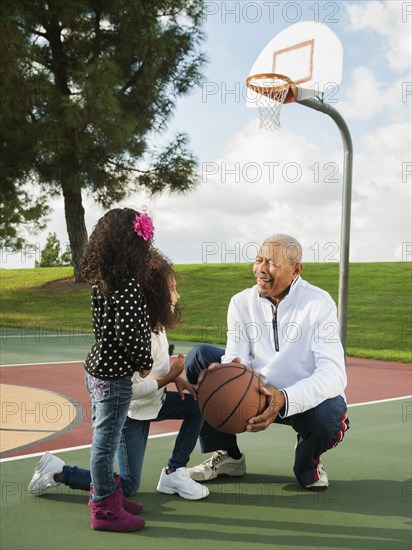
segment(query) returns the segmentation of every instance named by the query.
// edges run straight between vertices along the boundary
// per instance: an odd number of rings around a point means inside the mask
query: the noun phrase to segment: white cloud
[[[225,155],[214,163],[207,163],[207,170],[213,169],[213,175],[204,175],[204,181],[196,191],[184,196],[163,196],[152,201],[151,205],[157,228],[157,244],[177,261],[251,261],[257,247],[252,243],[258,243],[268,235],[281,231],[296,235],[308,249],[308,259],[313,260],[315,252],[309,250],[316,243],[336,242],[339,236],[341,187],[340,180],[341,152],[327,158],[319,146],[314,145],[304,136],[299,136],[287,131],[271,134],[257,128],[256,121],[252,121],[240,132],[233,137]]]
[[[182,113],[202,129],[202,137],[197,136],[197,153],[200,157],[203,181],[198,188],[185,195],[164,195],[151,199],[143,192],[135,194],[121,205],[140,209],[145,205],[154,218],[156,229],[156,244],[176,262],[250,261],[254,252],[253,244],[276,231],[283,231],[294,235],[302,241],[305,261],[326,261],[338,258],[341,216],[341,183],[343,155],[338,131],[329,118],[298,106],[285,113],[284,128],[273,134],[258,129],[256,119],[245,125],[222,146],[231,129],[241,125],[241,118],[231,119],[238,111],[218,110],[222,104],[221,93],[217,94],[207,102],[192,103],[192,110],[181,109]],[[337,107],[347,120],[351,130],[355,149],[352,210],[351,261],[386,261],[403,260],[404,243],[411,243],[411,175],[403,183],[402,164],[411,162],[410,126],[402,121],[410,119],[411,96],[408,102],[402,100],[402,84],[410,79],[410,25],[411,16],[402,18],[402,11],[411,2],[391,1],[362,1],[353,3],[345,2],[348,25],[341,34],[347,53],[347,81],[344,88],[348,92]],[[63,199],[52,201],[55,210],[47,231],[37,239],[44,246],[48,231],[56,231],[62,243],[67,241],[64,217]],[[87,197],[84,202],[89,232],[104,211]],[[232,35],[228,34],[226,42],[216,42],[213,46],[219,52],[212,68],[221,67],[221,59],[227,60],[232,47]],[[218,120],[224,120],[228,131],[217,136]],[[234,62],[246,54],[236,50]],[[219,149],[219,158],[206,152]],[[383,54],[388,61],[377,68]]]
[[[411,61],[410,57],[411,33],[411,23],[410,19],[412,15],[407,13],[407,8],[408,2],[394,1],[395,0],[382,1],[371,0],[354,3],[346,3],[346,12],[348,16],[348,30],[355,32],[372,30],[386,40],[383,46],[383,52],[389,64],[389,68],[398,73],[410,70]],[[382,67],[382,71],[386,71],[387,67]],[[380,50],[377,54],[383,53]]]
[[[402,255],[403,243],[411,243],[411,176],[408,182],[402,173],[403,162],[410,162],[411,139],[409,123],[384,126],[377,128],[375,132],[367,135],[360,144],[359,151],[355,158],[354,177],[354,194],[352,224],[352,259],[356,261],[384,260],[391,261],[399,261],[403,259]]]
[[[186,263],[251,261],[256,253],[257,244],[273,232],[285,232],[296,236],[304,244],[304,261],[336,261],[339,257],[342,188],[341,179],[342,152],[340,148],[328,156],[319,145],[312,144],[312,136],[296,135],[286,130],[273,134],[257,129],[255,120],[232,138],[224,156],[215,163],[217,173],[207,178],[196,190],[184,195],[165,195],[150,199],[142,191],[121,205],[141,208],[145,205],[156,223],[155,244],[177,263]],[[411,143],[409,125],[405,123],[382,126],[367,134],[356,144],[354,165],[351,242],[351,261],[389,261],[402,260],[403,243],[411,241],[410,215],[411,195],[411,181],[403,182],[402,163],[410,162]],[[67,238],[64,225],[63,205],[61,200],[54,203],[55,211],[51,225],[63,243]],[[89,232],[103,212],[90,199],[85,199]],[[258,181],[252,181],[255,175],[252,169],[245,171],[245,166],[253,164],[261,168],[261,176]],[[279,162],[271,173],[267,162]],[[222,170],[225,162],[226,173]]]
[[[377,79],[374,73],[367,67],[361,66],[355,68],[352,72],[348,88],[349,90],[347,99],[340,104],[340,109],[343,115],[348,118],[367,119],[371,119],[380,113],[386,105],[386,94],[383,88],[383,83]]]
[[[381,75],[377,76],[371,69],[365,66],[359,66],[354,68],[350,76],[348,85],[345,87],[347,90],[346,96],[340,101],[338,109],[346,119],[354,119],[366,121],[371,120],[376,117],[380,117],[386,121],[387,115],[392,122],[404,121],[406,117],[410,118],[411,108],[411,104],[412,84],[405,83],[401,78],[392,79],[388,81],[387,75]],[[405,85],[410,87],[405,88]]]

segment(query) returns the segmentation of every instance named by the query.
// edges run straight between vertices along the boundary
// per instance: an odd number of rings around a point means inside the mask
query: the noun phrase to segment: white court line
[[[366,402],[352,404],[348,404],[348,409],[353,407],[371,405],[396,401],[407,399],[411,399],[412,395],[407,395],[401,397],[391,398]],[[0,459],[0,463],[19,460],[29,458],[42,456],[44,453],[44,451],[40,452],[20,456],[16,457],[12,457]],[[91,447],[91,444],[81,446],[59,449],[49,451],[53,454],[56,453],[68,452],[78,450],[86,449]],[[157,434],[149,436],[149,439],[153,439],[177,435],[178,431],[161,434]]]
[[[84,360],[75,360],[71,361],[60,361],[42,362],[36,363],[16,364],[12,364],[0,365],[0,368],[5,367],[12,367],[31,366],[48,365],[55,364],[80,363],[84,363]]]
[[[408,399],[412,398],[412,395],[407,395],[401,397],[391,398],[378,400],[366,402],[356,403],[352,404],[348,404],[348,408],[350,408],[360,406],[376,404],[399,400]]]
[[[24,455],[19,456],[0,459],[0,463],[23,459],[27,458],[38,457],[43,455],[45,451]],[[72,447],[52,450],[48,451],[53,454],[57,453],[68,452],[90,448],[91,444],[86,445]],[[153,439],[176,435],[178,434],[178,430],[174,432],[170,432],[162,434],[158,434],[150,435],[148,439]]]
[[[83,363],[84,361],[76,359],[77,360],[57,361],[42,362],[36,363],[28,363],[6,364],[0,364],[0,368],[3,367],[27,366],[32,366],[30,365],[36,366],[43,365],[56,364],[77,363]],[[172,355],[171,358],[177,357],[177,355]]]
[[[6,340],[10,338],[19,338],[23,339],[30,338],[35,338],[40,339],[44,338],[75,337],[94,337],[93,333],[68,333],[64,332],[60,333],[46,333],[44,334],[25,334],[17,335],[9,334],[0,334],[0,339]]]
[[[12,367],[31,366],[50,365],[55,364],[80,363],[84,363],[84,360],[80,360],[76,359],[78,360],[57,361],[43,362],[36,363],[12,364],[6,364],[4,365],[0,364],[0,368],[5,367]],[[172,355],[171,358],[175,358],[178,356],[176,355]]]

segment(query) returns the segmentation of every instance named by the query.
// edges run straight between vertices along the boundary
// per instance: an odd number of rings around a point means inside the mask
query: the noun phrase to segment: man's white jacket
[[[262,375],[264,383],[284,392],[286,399],[285,409],[280,412],[281,418],[304,412],[318,405],[327,399],[342,395],[345,399],[344,392],[347,382],[344,353],[339,336],[339,328],[335,303],[327,292],[310,284],[299,276],[293,282],[288,294],[275,306],[266,298],[260,296],[256,285],[235,295],[231,300],[228,310],[228,326],[226,350],[221,362],[231,362],[235,357],[240,357],[243,364],[250,366]]]

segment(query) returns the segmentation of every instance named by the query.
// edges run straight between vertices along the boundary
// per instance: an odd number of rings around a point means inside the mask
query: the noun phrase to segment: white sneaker
[[[56,487],[60,485],[60,482],[56,482],[53,478],[54,475],[62,472],[65,465],[65,462],[53,455],[47,450],[35,468],[35,472],[28,486],[28,491],[35,495],[39,496],[44,494],[48,488]]]
[[[329,487],[329,482],[327,474],[325,470],[321,461],[319,461],[317,468],[318,480],[317,480],[311,484],[305,486],[306,488],[307,489],[317,491],[325,490]]]
[[[197,500],[202,499],[208,496],[209,492],[208,488],[198,483],[189,477],[188,473],[186,468],[182,467],[168,474],[166,472],[166,468],[163,468],[157,488],[158,492],[169,494],[174,494],[176,493],[184,499],[193,500]]]
[[[208,481],[216,478],[219,476],[225,476],[236,477],[245,475],[246,471],[246,466],[245,457],[242,453],[241,459],[234,459],[228,455],[228,451],[218,450],[210,458],[199,465],[188,469],[188,473],[191,478],[197,481]]]

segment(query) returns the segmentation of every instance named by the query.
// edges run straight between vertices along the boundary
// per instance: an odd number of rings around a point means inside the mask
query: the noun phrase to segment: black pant
[[[337,445],[343,438],[344,433],[349,427],[349,420],[347,416],[347,406],[341,395],[327,400],[310,410],[283,419],[278,416],[275,421],[276,423],[291,426],[297,434],[298,442],[295,453],[294,473],[298,481],[303,485],[308,485],[317,480],[316,470],[321,454]],[[207,368],[211,363],[220,362],[224,353],[223,349],[204,344],[193,347],[186,356],[186,375],[189,382],[195,384],[201,371]],[[202,453],[210,452],[222,449],[229,449],[235,446],[237,441],[236,435],[222,433],[212,427],[205,421],[199,437]]]

